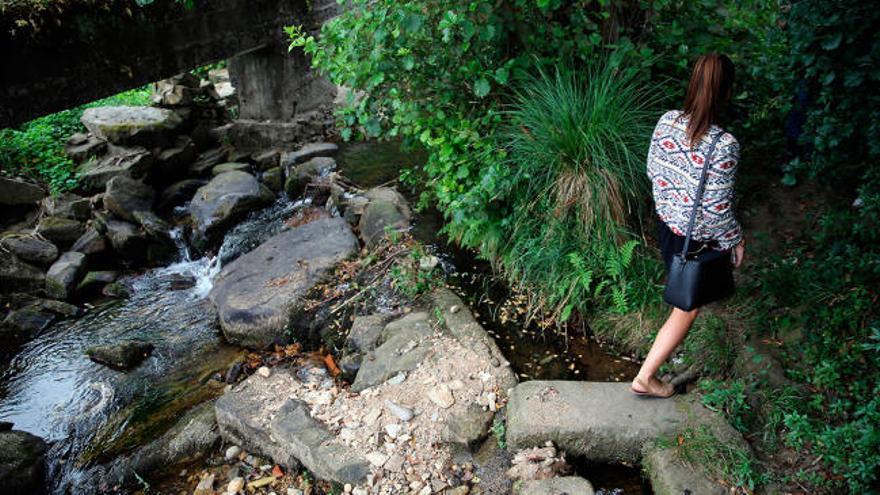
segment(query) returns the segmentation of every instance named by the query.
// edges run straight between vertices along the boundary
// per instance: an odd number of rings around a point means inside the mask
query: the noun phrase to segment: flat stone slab
[[[333,157],[338,153],[339,149],[337,145],[332,143],[308,143],[298,150],[282,153],[280,160],[280,165],[285,168],[305,162],[316,157]]]
[[[643,446],[659,437],[673,435],[682,430],[688,418],[688,405],[679,399],[646,399],[632,394],[627,383],[584,382],[576,381],[527,381],[513,388],[508,404],[507,439],[512,449],[519,449],[540,446],[549,440],[569,454],[581,455],[594,462],[639,462]]]
[[[423,312],[416,312],[386,325],[380,335],[380,345],[366,355],[351,387],[352,391],[359,392],[383,382],[400,372],[413,370],[426,359],[427,355],[432,351],[431,343],[428,339],[434,332],[430,323],[428,314]]]
[[[496,368],[502,368],[507,370],[503,375],[501,386],[503,390],[513,387],[517,384],[517,379],[511,368],[509,363],[495,341],[474,317],[469,307],[453,292],[445,287],[433,291],[429,296],[430,302],[434,312],[440,315],[445,329],[465,346],[486,355],[487,361]]]
[[[229,341],[246,346],[263,347],[271,344],[281,337],[293,314],[298,308],[302,298],[310,289],[328,274],[336,264],[355,253],[358,248],[358,242],[347,222],[339,217],[319,220],[279,233],[254,250],[225,266],[217,277],[209,297],[218,310],[222,330]],[[220,177],[240,172],[228,172]]]
[[[540,480],[533,480],[525,482],[518,488],[514,491],[518,495],[593,495],[595,492],[590,482],[583,478],[575,476],[568,476],[566,477],[559,477]]]
[[[267,456],[291,469],[296,469],[300,462],[320,478],[343,483],[357,483],[363,481],[370,472],[370,463],[359,453],[353,451],[339,441],[317,421],[311,417],[308,407],[303,401],[277,396],[277,390],[295,391],[302,386],[289,371],[276,368],[270,376],[265,378],[257,374],[252,376],[218,399],[215,408],[217,422],[222,436],[228,440],[248,450]]]
[[[91,159],[84,162],[76,169],[80,177],[78,189],[87,194],[94,194],[104,191],[109,180],[115,177],[124,176],[135,178],[141,178],[149,174],[155,164],[155,160],[151,152],[140,146],[129,147],[109,146],[108,152],[99,159]]]
[[[161,135],[165,135],[179,126],[183,121],[176,113],[171,110],[147,106],[106,106],[86,109],[81,119],[85,127],[97,137],[118,144],[134,144],[151,145],[158,144],[157,139]]]
[[[323,426],[310,416],[308,405],[300,400],[290,399],[281,408],[272,423],[272,430],[278,441],[285,445],[298,460],[318,477],[344,483],[356,483],[366,478],[370,471],[370,465],[367,460],[344,445],[335,441],[335,436],[326,430]]]

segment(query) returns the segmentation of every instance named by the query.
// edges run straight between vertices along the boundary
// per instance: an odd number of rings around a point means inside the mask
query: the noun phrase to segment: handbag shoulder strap
[[[709,170],[712,165],[712,160],[716,146],[723,134],[723,130],[714,137],[712,141],[705,159],[696,197],[693,206],[687,229],[686,236],[682,251],[680,255],[682,258],[686,258],[686,254],[692,237],[693,229],[698,209],[701,208],[703,195]]]

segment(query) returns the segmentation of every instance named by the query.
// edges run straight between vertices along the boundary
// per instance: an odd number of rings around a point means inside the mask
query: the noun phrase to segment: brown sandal
[[[662,387],[655,388],[646,383],[637,376],[632,382],[645,390],[640,391],[634,388],[631,383],[631,391],[638,396],[660,398],[668,398],[675,395],[675,389],[673,385],[669,383],[663,383]]]

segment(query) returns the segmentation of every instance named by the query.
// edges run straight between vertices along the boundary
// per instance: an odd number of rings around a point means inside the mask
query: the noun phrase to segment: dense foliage
[[[428,183],[423,201],[434,203],[447,217],[446,231],[466,246],[478,248],[483,255],[506,266],[512,280],[540,289],[546,309],[565,317],[575,308],[583,310],[596,298],[615,299],[622,310],[628,306],[625,289],[632,278],[625,276],[635,245],[630,222],[641,209],[636,192],[644,192],[644,179],[639,170],[649,118],[640,87],[649,64],[626,34],[620,20],[630,17],[643,18],[647,13],[637,7],[615,10],[603,2],[586,4],[555,1],[517,1],[513,2],[455,1],[440,6],[426,1],[356,1],[351,11],[326,25],[319,42],[291,27],[293,45],[302,46],[335,82],[366,92],[360,99],[351,93],[348,108],[342,112],[343,137],[403,137],[428,149],[429,162],[410,178]],[[610,176],[621,189],[597,191],[592,208],[608,206],[608,193],[621,192],[616,209],[597,216],[595,239],[609,239],[606,247],[589,249],[583,239],[591,233],[577,227],[579,205],[567,209],[557,224],[545,222],[554,216],[535,217],[535,187],[548,186],[564,174],[579,173],[580,162],[595,162],[582,185],[595,188]],[[520,93],[523,103],[539,92],[551,100],[531,110],[505,106],[523,81],[531,81],[531,89]],[[552,140],[565,139],[570,147],[545,171],[546,146],[565,145]],[[533,79],[544,68],[551,74],[558,65],[582,72],[578,77]],[[524,124],[538,140],[530,144],[516,138]],[[596,57],[608,57],[600,69],[583,71]],[[541,111],[558,107],[560,116],[547,117]],[[612,92],[590,92],[588,88],[612,88]],[[587,110],[592,122],[574,113]],[[559,107],[570,96],[578,100]],[[533,119],[511,125],[511,119]],[[557,128],[568,137],[554,136]],[[621,98],[610,97],[619,89]],[[617,141],[602,145],[604,139]]]
[[[0,129],[0,173],[13,175],[18,174],[27,176],[45,183],[55,192],[70,189],[76,185],[76,177],[74,171],[74,164],[67,156],[64,150],[64,144],[70,135],[84,130],[80,120],[85,109],[93,106],[114,105],[144,105],[149,103],[150,91],[147,87],[121,93],[111,97],[33,120],[17,128]]]
[[[803,125],[803,134],[799,137],[804,148],[802,157],[791,164],[791,172],[807,172],[810,176],[834,181],[838,184],[852,184],[874,169],[880,156],[880,143],[876,138],[880,133],[880,68],[876,63],[880,58],[880,10],[867,2],[843,1],[800,0],[792,3],[789,21],[792,54],[790,69],[796,77],[799,100],[799,121],[791,123]]]
[[[754,319],[754,337],[775,338],[795,328],[804,336],[785,349],[790,378],[808,388],[775,390],[754,377],[705,383],[706,403],[725,411],[738,428],[764,431],[763,449],[792,448],[805,455],[803,470],[778,474],[766,472],[753,461],[712,448],[717,461],[737,464],[718,471],[746,488],[773,479],[819,490],[864,492],[875,482],[880,459],[878,384],[878,327],[875,306],[878,282],[877,227],[877,143],[864,137],[877,134],[877,37],[878,11],[865,3],[804,0],[780,4],[771,1],[673,0],[646,2],[531,0],[433,2],[429,1],[355,0],[350,11],[325,26],[318,41],[291,27],[292,46],[302,46],[334,81],[354,89],[340,117],[343,137],[403,137],[428,149],[429,163],[407,177],[427,186],[422,202],[435,204],[446,216],[448,234],[493,261],[510,279],[534,289],[546,309],[563,321],[572,311],[599,316],[642,309],[644,314],[656,314],[658,274],[640,231],[638,195],[645,187],[639,168],[647,147],[635,140],[656,118],[641,111],[663,108],[640,105],[637,99],[595,99],[589,89],[606,85],[608,74],[619,75],[623,94],[638,95],[659,82],[665,106],[673,106],[683,91],[690,62],[700,53],[717,51],[729,54],[739,68],[734,101],[724,121],[743,143],[741,182],[745,187],[773,180],[793,185],[800,176],[859,185],[857,209],[850,206],[855,196],[836,197],[806,237],[760,261],[754,271],[753,301],[740,317]],[[699,325],[685,352],[698,342],[718,341],[720,362],[701,364],[702,372],[725,378],[735,362],[732,343],[723,339],[724,317],[713,316]],[[635,111],[618,121],[573,118],[593,108]],[[763,407],[755,408],[745,396],[763,398]],[[598,129],[607,124],[615,132],[600,137]],[[622,126],[629,126],[633,134],[622,138]],[[706,446],[698,434],[689,443]]]

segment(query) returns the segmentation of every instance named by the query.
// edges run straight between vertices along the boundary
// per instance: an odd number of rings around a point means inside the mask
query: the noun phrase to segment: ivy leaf
[[[475,81],[473,88],[474,93],[477,97],[482,98],[486,97],[489,93],[491,88],[489,82],[486,78],[482,77]]]
[[[370,137],[378,137],[381,133],[381,125],[380,121],[376,118],[371,118],[365,123],[364,127],[366,134]]]
[[[821,43],[822,48],[827,51],[834,50],[838,48],[842,40],[842,33],[838,32],[832,36]]]
[[[494,74],[494,79],[501,85],[506,85],[509,79],[509,70],[505,67],[501,67],[496,70]]]
[[[829,85],[835,80],[836,76],[836,75],[833,71],[828,73],[822,78],[822,84],[825,85]]]
[[[421,15],[415,14],[408,14],[403,20],[402,25],[404,29],[407,33],[414,33],[420,30],[423,24],[423,19]]]
[[[408,71],[413,69],[415,65],[415,60],[413,56],[409,55],[403,58],[403,68]]]

